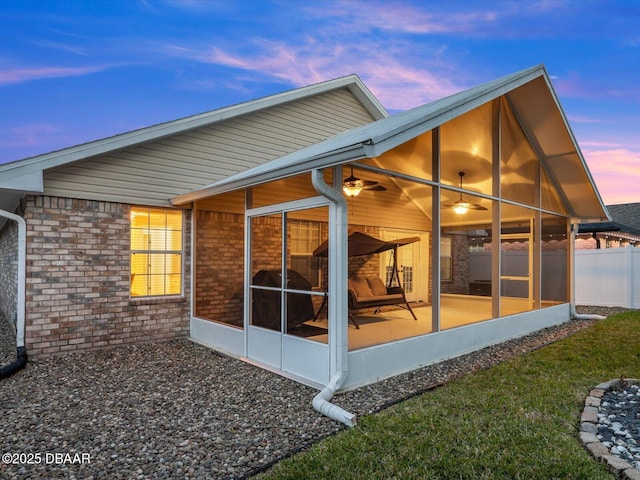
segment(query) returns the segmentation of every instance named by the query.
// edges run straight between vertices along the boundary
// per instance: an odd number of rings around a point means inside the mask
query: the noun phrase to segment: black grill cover
[[[281,315],[280,302],[280,292],[257,289],[252,289],[253,299],[252,324],[274,330],[280,330],[280,319]],[[311,295],[292,293],[286,293],[287,305],[287,331],[315,317]],[[266,286],[278,288],[282,286],[281,270],[260,270],[253,277],[252,284],[256,286]],[[312,284],[296,271],[289,269],[287,273],[287,279],[286,288],[298,290],[311,290]]]

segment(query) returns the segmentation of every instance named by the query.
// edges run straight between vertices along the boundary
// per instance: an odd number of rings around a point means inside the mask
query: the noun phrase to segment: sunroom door
[[[327,306],[325,301],[327,261],[312,256],[313,250],[327,238],[328,206],[313,206],[318,201],[299,201],[265,208],[251,210],[247,217],[248,250],[247,254],[248,293],[246,297],[245,314],[247,357],[260,364],[292,374],[315,383],[327,383],[329,367]]]
[[[500,311],[502,316],[528,311],[534,309],[533,286],[533,241],[531,229],[527,232],[506,234],[501,234],[500,289],[501,293],[500,300]]]
[[[400,247],[397,252],[398,258],[398,272],[400,279],[401,285],[405,291],[405,295],[408,301],[427,301],[428,297],[428,276],[424,273],[428,271],[428,254],[423,249],[428,248],[429,238],[427,233],[419,234],[415,232],[389,230],[385,230],[381,232],[382,240],[388,241],[414,236],[420,236],[420,241]],[[380,254],[380,276],[387,286],[393,273],[393,251],[389,250]],[[392,285],[396,285],[398,280],[392,279]]]

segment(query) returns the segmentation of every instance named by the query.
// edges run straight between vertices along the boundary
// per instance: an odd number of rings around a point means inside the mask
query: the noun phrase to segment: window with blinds
[[[183,216],[181,211],[132,207],[131,216],[130,270],[131,274],[130,291],[131,297],[178,295],[182,294],[183,244]]]
[[[290,236],[289,240],[290,246],[290,268],[301,274],[304,278],[310,282],[313,288],[320,286],[320,259],[313,256],[313,251],[321,242],[321,237],[320,222],[297,220],[289,220],[289,226]]]
[[[440,267],[441,281],[453,281],[452,249],[452,238],[442,236],[440,242],[440,260],[441,264]]]

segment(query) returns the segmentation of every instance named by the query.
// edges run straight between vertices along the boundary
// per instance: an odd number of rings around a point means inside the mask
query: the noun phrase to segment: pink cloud
[[[259,41],[261,54],[255,55],[236,54],[217,47],[203,54],[195,54],[198,59],[203,62],[229,66],[270,76],[298,86],[312,84],[356,72],[389,110],[406,110],[460,91],[468,87],[456,83],[449,78],[448,71],[452,68],[439,60],[440,52],[434,52],[435,58],[419,62],[414,62],[399,53],[403,46],[389,45],[384,49],[372,44],[353,46],[344,46],[336,44],[319,44],[312,39],[307,39],[307,42],[296,46],[292,46],[281,42]],[[430,65],[434,68],[425,68],[420,65]]]
[[[78,76],[94,73],[105,70],[112,66],[102,65],[100,66],[76,67],[52,67],[30,68],[4,70],[0,71],[0,85],[7,84],[20,83],[35,80],[50,78],[56,78]]]
[[[595,149],[615,150],[621,148],[621,143],[613,141],[595,140],[588,140],[579,142],[580,145],[583,151],[587,151]]]
[[[598,124],[605,123],[605,121],[600,117],[597,118],[584,116],[568,115],[568,119],[571,124],[583,123],[581,124]]]
[[[347,31],[351,33],[376,29],[398,33],[421,34],[465,33],[470,34],[496,22],[499,13],[485,9],[476,11],[468,9],[464,12],[439,12],[435,10],[427,12],[423,9],[417,8],[407,4],[376,1],[343,0],[327,3],[311,3],[299,8],[315,18],[332,19],[333,29],[337,34]]]
[[[9,131],[0,135],[0,147],[6,148],[25,147],[31,147],[49,144],[53,136],[57,134],[59,130],[56,126],[44,124],[33,124],[9,129]]]
[[[563,75],[556,75],[553,82],[554,88],[559,95],[564,97],[581,98],[591,98],[596,90],[601,90],[590,84],[591,80],[582,78],[575,72],[568,72]]]
[[[613,149],[591,150],[583,150],[584,156],[605,204],[612,204],[640,202],[640,166],[640,151],[634,151],[624,148],[615,148]]]
[[[257,55],[246,56],[239,54],[233,54],[220,48],[214,48],[207,54],[199,58],[205,62],[223,65],[244,70],[260,72],[299,86],[322,81],[328,79],[317,71],[323,69],[326,64],[332,61],[340,52],[324,50],[321,55],[314,57],[306,55],[306,48],[292,47],[282,43],[267,41],[261,41],[261,53]]]

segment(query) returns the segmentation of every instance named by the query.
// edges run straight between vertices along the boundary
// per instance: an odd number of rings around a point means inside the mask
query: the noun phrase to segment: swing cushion
[[[369,284],[366,279],[362,278],[355,279],[348,279],[348,288],[354,292],[356,297],[360,298],[371,297],[374,295]],[[386,294],[386,288],[385,291]]]
[[[384,296],[388,294],[387,289],[382,280],[378,277],[370,277],[366,279],[366,280],[370,289],[374,296]]]
[[[401,288],[397,287],[386,288],[380,278],[376,277],[349,279],[348,282],[349,304],[349,309],[357,309],[380,306],[401,304],[405,303]]]

